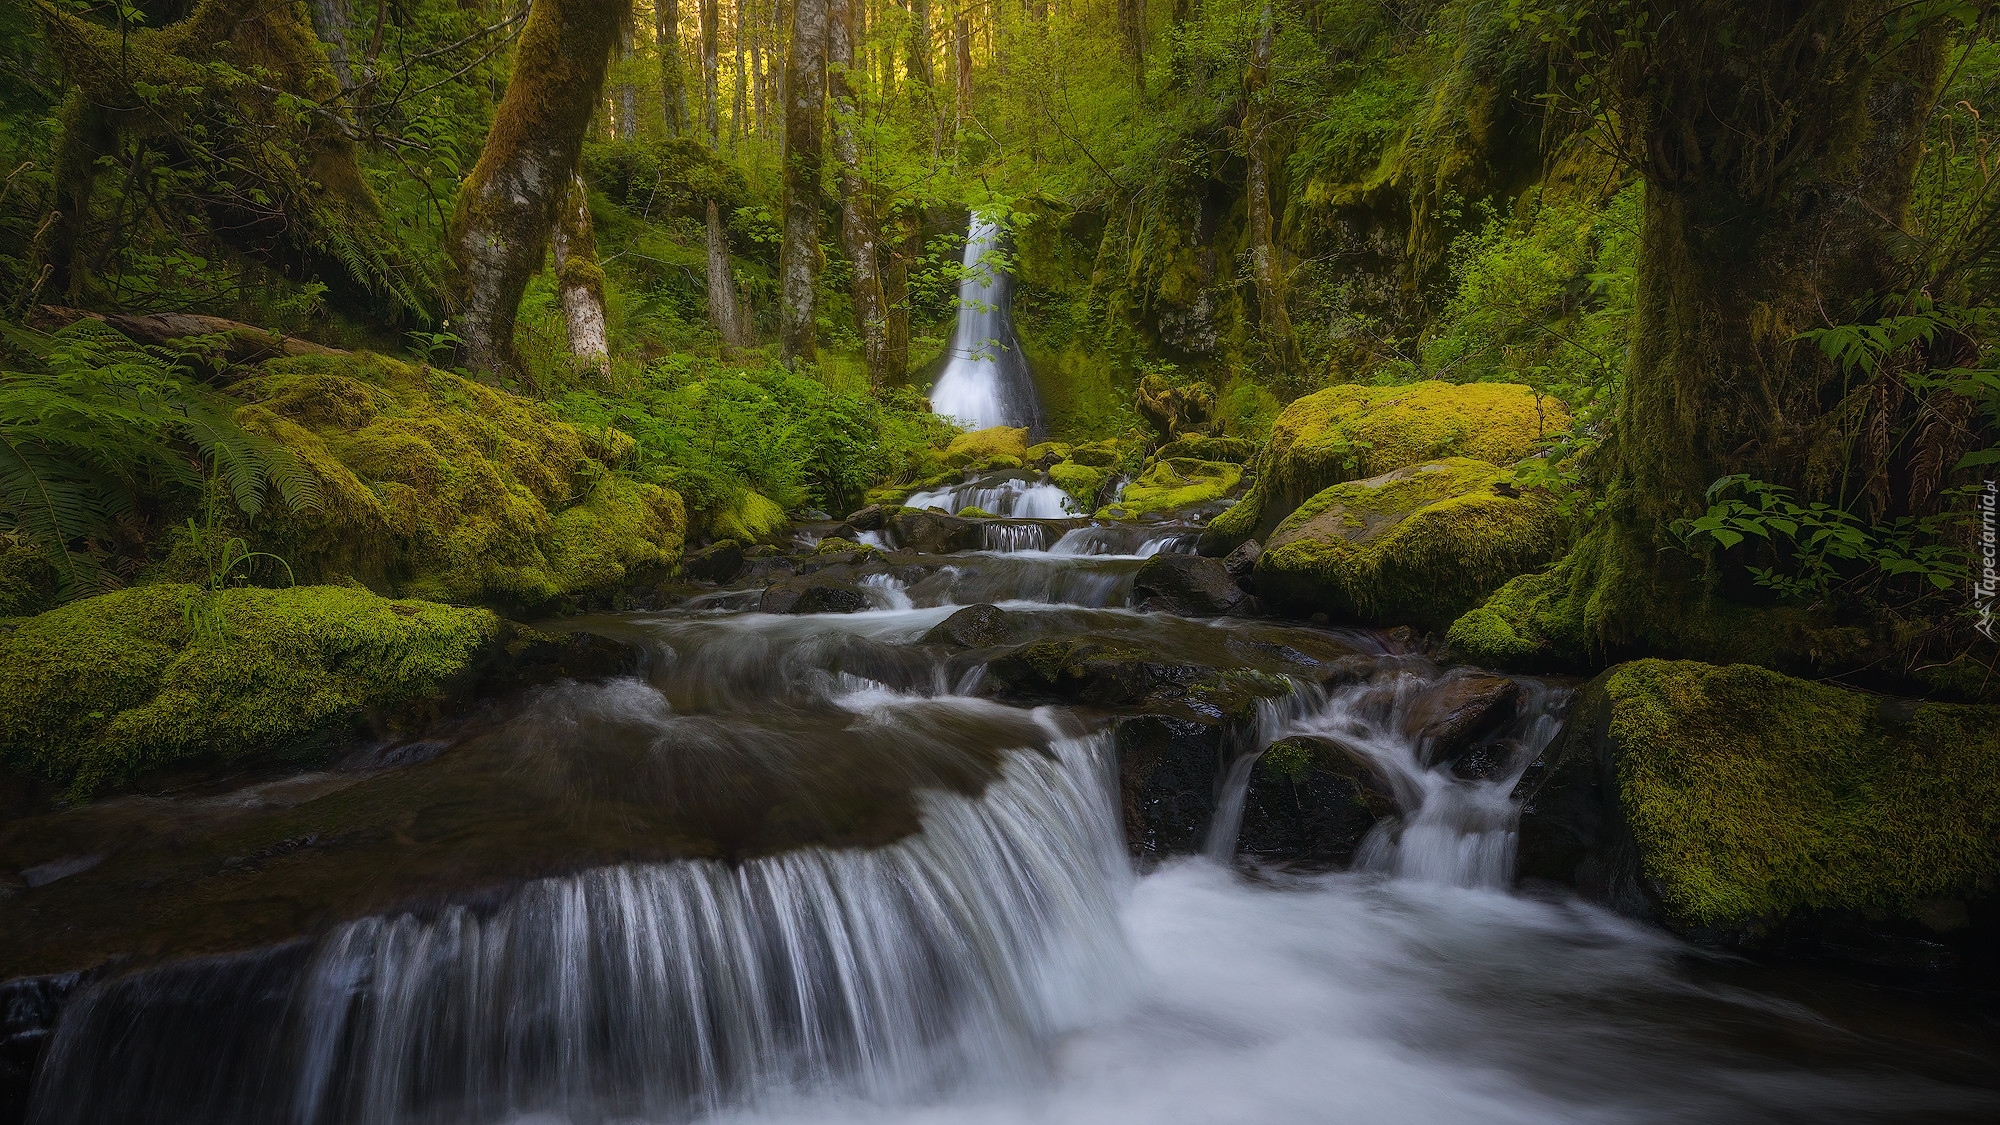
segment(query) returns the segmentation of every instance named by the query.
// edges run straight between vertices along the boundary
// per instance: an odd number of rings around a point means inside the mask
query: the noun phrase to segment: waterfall
[[[733,865],[704,861],[612,867],[529,883],[498,903],[353,921],[311,945],[168,966],[95,986],[66,1013],[36,1094],[34,1125],[116,1121],[317,1125],[500,1121],[544,1112],[568,1121],[672,1120],[814,1091],[907,1102],[971,1084],[1036,1082],[1045,1072],[1047,1043],[1126,983],[1124,937],[1115,915],[1128,877],[1107,737],[1055,736],[1049,753],[1018,751],[983,797],[927,796],[923,832],[872,852],[811,849]]]
[[[971,218],[959,296],[959,310],[944,367],[930,394],[933,410],[974,430],[1003,425],[1028,428],[1034,436],[1047,429],[1036,390],[1013,328],[1010,304],[1010,277],[995,267],[989,257],[998,249],[1002,234],[997,222],[975,213]]]

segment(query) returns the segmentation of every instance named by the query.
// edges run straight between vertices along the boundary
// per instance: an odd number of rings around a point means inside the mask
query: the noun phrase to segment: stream
[[[100,802],[12,827],[0,850],[59,874],[5,907],[0,953],[38,976],[10,992],[10,1029],[55,1009],[24,1115],[34,1125],[107,1122],[248,1125],[720,1122],[1016,1123],[1989,1122],[2000,1118],[2000,1041],[1928,1000],[1805,969],[1762,968],[1712,955],[1572,897],[1513,888],[1517,782],[1558,732],[1573,684],[1519,677],[1473,745],[1445,752],[1417,717],[1480,672],[1439,666],[1408,635],[1179,614],[1142,596],[1141,568],[1193,549],[1191,523],[1097,524],[1035,473],[1000,473],[910,500],[913,507],[983,508],[975,550],[918,552],[890,524],[860,533],[871,553],[815,554],[821,529],[672,608],[554,622],[637,655],[623,675],[555,681],[423,740],[360,748],[324,767]],[[1274,745],[1317,747],[1355,771],[1351,846],[1332,859],[1286,842],[1320,831],[1263,753]],[[861,594],[866,606],[849,613],[768,613],[777,584],[812,580]],[[1007,364],[988,360],[983,379],[963,373],[952,413],[1010,421]]]

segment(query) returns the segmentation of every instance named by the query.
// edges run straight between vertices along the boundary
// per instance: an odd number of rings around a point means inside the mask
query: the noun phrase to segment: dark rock
[[[867,609],[870,603],[865,594],[854,584],[821,574],[808,578],[802,577],[783,580],[767,588],[760,601],[759,608],[762,612],[782,614],[851,613]]]
[[[472,695],[488,699],[563,680],[594,681],[639,671],[647,665],[647,653],[641,643],[584,631],[554,632],[510,624],[495,655],[480,671]]]
[[[959,610],[927,632],[920,643],[944,645],[960,648],[990,648],[1011,643],[1017,639],[1019,622],[1004,611],[990,604],[979,604]]]
[[[940,554],[981,549],[983,545],[983,525],[976,521],[945,514],[939,511],[903,509],[888,518],[887,527],[893,543],[926,554]]]
[[[1518,747],[1517,743],[1509,741],[1484,741],[1471,746],[1451,761],[1452,774],[1460,779],[1483,781],[1496,777],[1505,769]]]
[[[81,973],[70,972],[48,976],[22,978],[0,982],[0,1121],[20,1121],[25,1119],[37,1067],[53,1036],[58,1016],[82,979]]]
[[[1312,737],[1283,738],[1265,751],[1253,768],[1245,800],[1239,851],[1256,858],[1319,867],[1348,867],[1371,829],[1381,820],[1398,810],[1389,789],[1369,767],[1357,761],[1330,740]]]
[[[1257,559],[1262,553],[1262,546],[1256,540],[1249,540],[1240,545],[1224,559],[1222,565],[1232,580],[1243,586],[1251,579]]]
[[[1233,745],[1229,726],[1211,721],[1152,715],[1124,720],[1115,732],[1121,804],[1128,845],[1136,856],[1152,859],[1199,853],[1209,828],[1218,795],[1225,747]]]
[[[1233,580],[1220,561],[1193,555],[1157,555],[1144,564],[1134,580],[1133,601],[1142,608],[1184,616],[1212,616],[1228,613],[1244,601],[1246,594]]]
[[[1027,700],[1058,700],[1113,706],[1134,704],[1144,700],[1155,685],[1174,680],[1175,668],[1153,662],[1144,651],[1083,639],[1039,642],[1022,647],[991,662],[988,669],[989,681],[1000,694]]]
[[[859,532],[869,532],[882,530],[888,518],[888,509],[881,505],[875,503],[848,515],[845,522]]]
[[[725,539],[686,556],[683,562],[684,573],[691,579],[717,583],[729,582],[741,573],[746,562],[744,550],[735,540]]]
[[[1405,718],[1406,729],[1420,744],[1420,757],[1427,767],[1459,757],[1472,743],[1515,717],[1523,694],[1519,684],[1506,678],[1476,671],[1461,671],[1442,678],[1412,704]]]

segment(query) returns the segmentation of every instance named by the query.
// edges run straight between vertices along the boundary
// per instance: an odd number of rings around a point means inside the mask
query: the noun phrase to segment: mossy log
[[[518,371],[512,339],[520,300],[530,278],[542,267],[560,207],[570,193],[585,134],[623,25],[629,18],[630,0],[540,0],[532,6],[518,43],[509,82],[476,165],[460,187],[447,239],[456,272],[458,331],[470,366],[487,371]]]

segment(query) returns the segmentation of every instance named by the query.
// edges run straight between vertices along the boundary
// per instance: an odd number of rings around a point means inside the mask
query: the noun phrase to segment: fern
[[[0,372],[0,530],[29,545],[55,569],[65,595],[112,582],[97,559],[115,524],[135,513],[147,499],[176,499],[199,493],[211,475],[245,518],[255,518],[272,494],[290,508],[314,508],[320,503],[315,477],[288,449],[235,423],[233,401],[188,379],[185,368],[191,353],[139,346],[107,326],[87,319],[48,335],[8,329],[8,341],[42,370]]]

